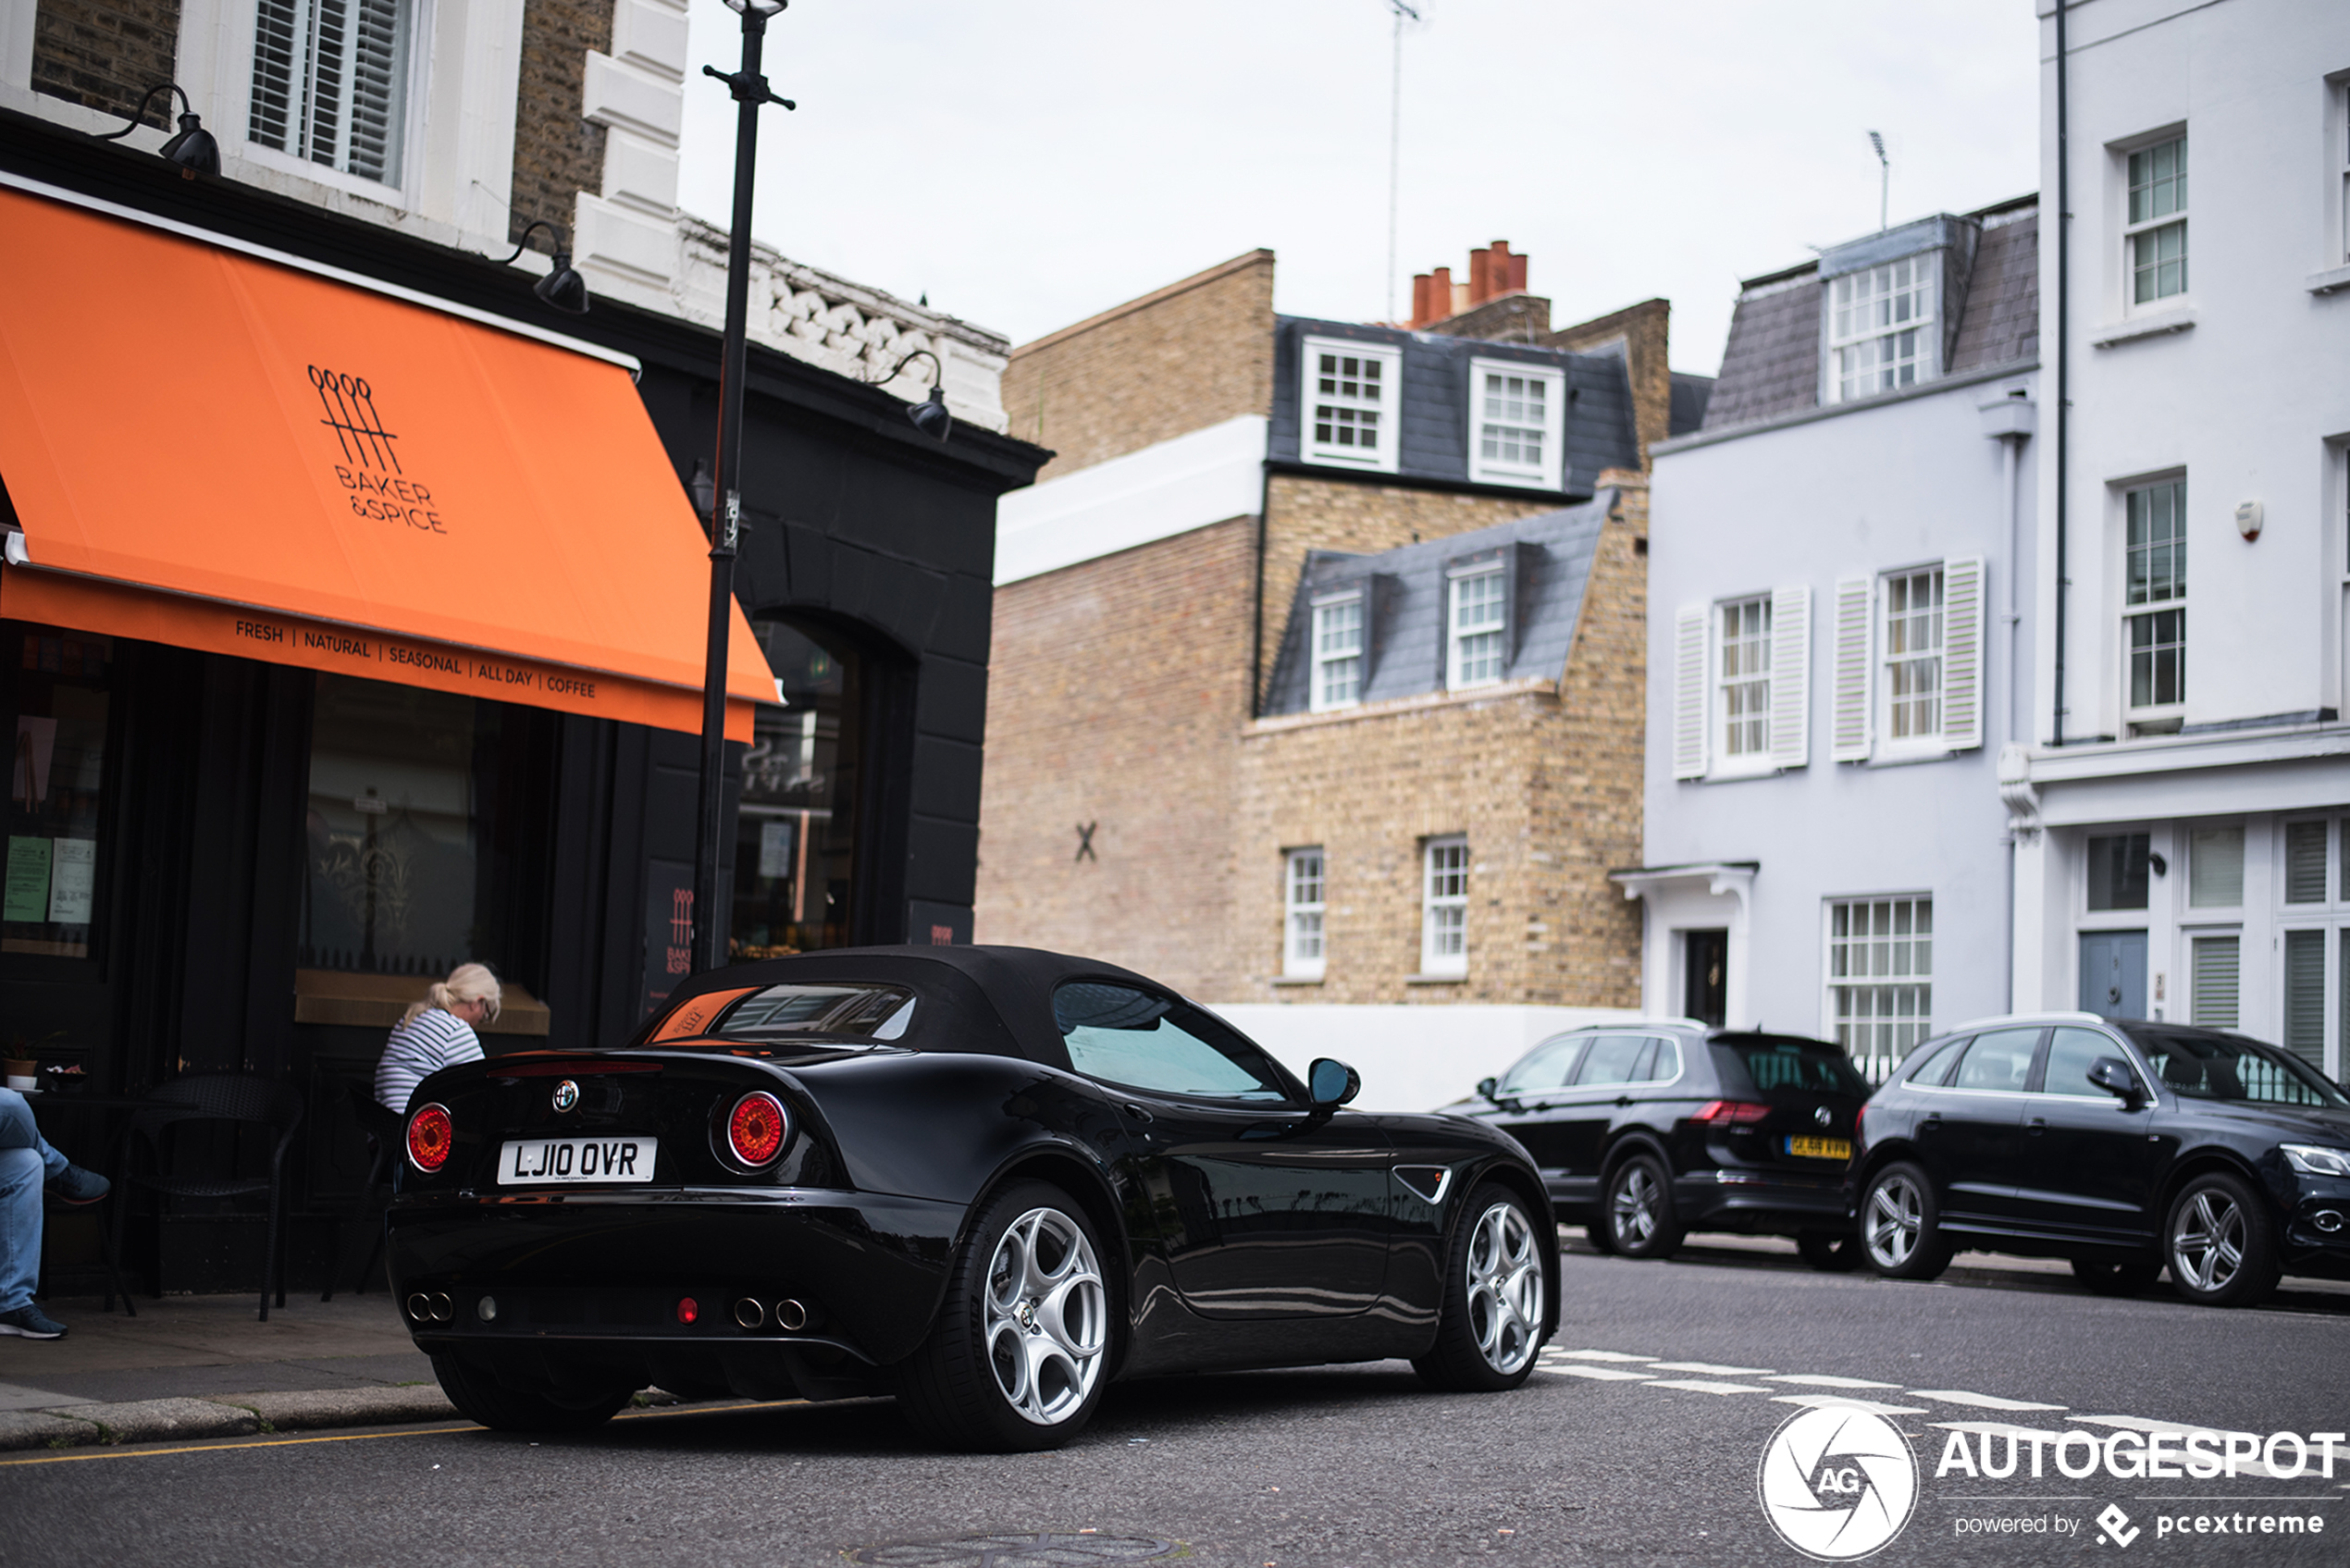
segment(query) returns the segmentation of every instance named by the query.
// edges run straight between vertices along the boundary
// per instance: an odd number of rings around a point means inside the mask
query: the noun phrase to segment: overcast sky
[[[1024,341],[1259,245],[1278,252],[1277,307],[1284,313],[1363,321],[1386,318],[1391,11],[1382,0],[798,0],[770,25],[766,73],[798,111],[764,110],[755,233],[794,258],[933,306]],[[1408,312],[1410,275],[1446,264],[1465,280],[1467,251],[1498,238],[1531,257],[1529,283],[1562,326],[1658,294],[1672,300],[1675,368],[1715,371],[1738,282],[1877,227],[1879,170],[1865,133],[1881,130],[1892,153],[1891,219],[1985,205],[2036,184],[2036,36],[2031,0],[1422,0],[1404,32],[1401,207],[1394,299]],[[740,24],[719,0],[696,0],[680,202],[723,226],[732,204],[733,104],[699,67],[737,63]]]

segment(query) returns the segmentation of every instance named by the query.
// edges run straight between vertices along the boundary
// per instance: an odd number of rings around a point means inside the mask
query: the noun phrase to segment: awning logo
[[[1765,1516],[1780,1537],[1797,1550],[1820,1561],[1843,1562],[1868,1556],[1894,1539],[1911,1519],[1919,1488],[1916,1462],[1904,1438],[1885,1419],[1859,1409],[1828,1406],[1803,1411],[1782,1425],[1765,1446],[1758,1472],[1758,1494]]]
[[[343,461],[332,465],[337,481],[347,491],[353,514],[368,519],[401,523],[420,532],[447,533],[429,488],[404,471],[396,448],[401,437],[388,430],[374,402],[370,383],[364,377],[310,364],[306,373],[323,409],[319,423],[333,431]]]

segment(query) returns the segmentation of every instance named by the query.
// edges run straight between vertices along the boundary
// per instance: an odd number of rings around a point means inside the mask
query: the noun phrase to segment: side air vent
[[[1453,1172],[1449,1167],[1438,1166],[1406,1165],[1394,1167],[1395,1177],[1409,1191],[1432,1205],[1441,1204],[1448,1190]]]

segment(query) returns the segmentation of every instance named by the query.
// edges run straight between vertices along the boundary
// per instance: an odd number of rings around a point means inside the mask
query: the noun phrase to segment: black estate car
[[[2166,1266],[2178,1290],[2191,1302],[2236,1306],[2260,1300],[2284,1272],[2350,1275],[2350,1097],[2292,1053],[2228,1031],[2066,1013],[1986,1019],[1918,1046],[1864,1107],[1854,1174],[1862,1244],[1870,1265],[1886,1277],[1924,1280],[1940,1274],[1958,1247],[2069,1258],[2084,1283],[2107,1293],[2145,1289]]]
[[[1466,1117],[1346,1111],[1360,1080],[1340,1062],[1317,1060],[1304,1081],[1215,1016],[1140,975],[1099,962],[1011,947],[926,946],[831,951],[737,965],[695,976],[619,1048],[513,1053],[436,1072],[414,1092],[388,1232],[390,1270],[414,1340],[459,1411],[490,1426],[550,1431],[600,1423],[648,1383],[687,1396],[830,1399],[888,1392],[921,1430],[953,1447],[1012,1450],[1055,1447],[1083,1426],[1112,1379],[1148,1374],[1405,1358],[1436,1388],[1496,1390],[1521,1385],[1558,1319],[1556,1228],[1539,1178],[1509,1138]]]
[[[1478,1084],[1478,1099],[1450,1106],[1515,1136],[1531,1154],[1563,1221],[1585,1223],[1594,1245],[1631,1257],[1669,1257],[1690,1228],[1793,1235],[1807,1260],[1822,1269],[1857,1266],[1846,1179],[1856,1115],[1870,1090],[1839,1045],[1804,1037],[1713,1030],[1688,1019],[1589,1026],[1546,1040],[1502,1076]]]

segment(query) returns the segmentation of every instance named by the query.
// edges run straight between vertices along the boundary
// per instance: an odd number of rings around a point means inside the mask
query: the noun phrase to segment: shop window
[[[0,647],[9,656],[6,690],[15,712],[11,780],[6,812],[7,851],[0,953],[88,958],[99,909],[102,800],[105,786],[114,648],[110,638],[47,628],[14,627]]]
[[[2087,840],[2087,908],[2092,911],[2146,909],[2148,906],[2149,835],[2143,833],[2092,836]]]
[[[737,958],[761,958],[848,945],[860,755],[860,664],[854,655],[781,621],[755,620],[751,623],[786,702],[759,707],[753,741],[744,759],[744,781],[736,849],[730,952]]]
[[[305,870],[300,916],[299,963],[304,969],[439,977],[466,961],[499,961],[488,868],[488,809],[497,796],[502,706],[462,696],[323,673],[316,677],[305,824]]]

